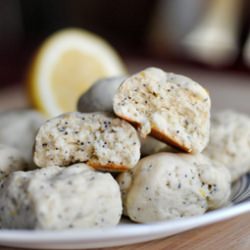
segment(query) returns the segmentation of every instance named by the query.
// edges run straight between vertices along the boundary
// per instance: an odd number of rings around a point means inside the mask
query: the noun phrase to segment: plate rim
[[[129,238],[134,238],[139,236],[143,237],[148,236],[152,237],[157,236],[164,237],[165,234],[171,230],[184,232],[190,229],[199,227],[222,221],[250,211],[250,201],[247,201],[240,204],[215,210],[202,215],[186,218],[177,219],[170,221],[166,221],[144,224],[122,224],[114,227],[98,229],[74,229],[58,231],[30,230],[12,230],[0,229],[0,242],[10,243],[14,240],[23,243],[33,243],[37,242],[52,243],[60,242],[60,244],[72,242],[79,240],[82,242],[90,243],[94,241],[97,243],[101,241],[118,240]]]

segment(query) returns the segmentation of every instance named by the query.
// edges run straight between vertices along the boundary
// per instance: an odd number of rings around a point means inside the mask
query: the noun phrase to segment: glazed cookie
[[[121,171],[129,169],[135,166],[140,157],[140,142],[136,130],[128,123],[118,118],[114,118],[103,113],[82,113],[74,112],[72,113],[67,113],[48,121],[40,128],[35,140],[34,162],[40,167],[44,167],[54,165],[67,166],[77,162],[83,162],[97,169],[116,171]]]
[[[139,127],[140,133],[143,138],[149,134],[169,144],[188,152],[200,152],[204,149],[208,142],[209,137],[210,115],[210,98],[208,92],[197,83],[187,77],[171,73],[167,73],[158,68],[148,68],[126,79],[120,86],[115,95],[113,105],[114,111],[116,115],[134,124]]]
[[[24,159],[22,155],[19,151],[14,148],[4,145],[0,144],[0,180],[7,176],[11,173],[20,170],[27,170],[28,166],[27,162]]]
[[[126,78],[125,76],[119,76],[115,77],[112,77],[99,80],[86,92],[81,96],[79,100],[77,105],[78,109],[78,111],[83,112],[97,112],[101,111],[106,112],[113,112],[113,98],[115,94],[116,91],[120,85]]]
[[[208,145],[204,152],[208,157],[223,164],[228,168],[230,172],[232,177],[232,181],[236,180],[241,176],[250,171],[250,117],[246,115],[229,110],[225,110],[213,115],[211,121],[210,140]]]
[[[146,223],[155,221],[166,220],[203,214],[208,210],[220,207],[227,203],[230,195],[230,175],[227,169],[222,166],[213,164],[204,156],[200,154],[196,155],[165,153],[160,153],[141,159],[135,168],[119,175],[117,179],[121,189],[123,200],[124,214],[128,215],[131,220],[142,223]]]
[[[45,118],[39,113],[35,111],[31,110],[14,110],[16,111],[0,112],[0,143],[13,147],[19,150],[31,167],[33,164],[32,148],[33,148],[34,141],[38,128],[45,122]]]
[[[109,173],[101,173],[84,164],[76,164],[66,168],[62,168],[54,166],[46,168],[26,172],[20,171],[11,174],[1,183],[0,202],[1,206],[0,219],[0,224],[2,228],[17,229],[40,229],[59,230],[71,228],[90,228],[114,226],[119,222],[122,211],[121,197],[119,187],[117,183]]]

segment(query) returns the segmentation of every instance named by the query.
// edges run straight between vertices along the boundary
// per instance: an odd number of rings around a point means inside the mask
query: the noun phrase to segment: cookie
[[[120,186],[123,200],[124,212],[130,219],[136,222],[145,223],[156,221],[166,220],[203,214],[208,210],[215,209],[224,205],[228,202],[230,194],[230,183],[231,179],[228,170],[223,166],[213,163],[207,158],[200,154],[195,155],[187,154],[165,153],[158,153],[141,159],[135,168],[129,171],[123,173],[118,176],[117,180]]]
[[[46,122],[39,130],[35,140],[34,161],[39,167],[45,167],[53,165],[66,166],[79,162],[85,163],[97,169],[115,171],[123,171],[134,167],[140,158],[140,142],[136,130],[128,123],[118,118],[113,117],[103,113],[85,113],[73,112],[61,115]]]
[[[141,146],[141,154],[142,156],[146,156],[161,152],[178,152],[176,149],[170,146],[165,143],[158,140],[153,137],[149,136],[145,137],[147,138],[141,138],[140,136]]]
[[[10,175],[1,183],[0,202],[0,224],[1,228],[16,229],[38,229],[59,230],[73,228],[96,228],[114,226],[119,222],[122,211],[121,197],[119,187],[117,183],[109,173],[103,173],[95,171],[94,169],[84,164],[76,164],[66,168],[61,168],[56,166],[25,172],[21,171],[15,172]]]
[[[34,167],[33,158],[33,153],[32,151],[35,137],[38,129],[45,121],[45,119],[40,113],[33,110],[12,110],[14,111],[0,112],[0,143],[13,147],[20,151],[25,159],[29,164],[31,168]]]
[[[211,104],[208,92],[201,86],[189,78],[184,76],[171,73],[167,73],[160,69],[154,68],[148,68],[126,79],[119,87],[114,97],[113,107],[116,115],[130,122],[139,128],[142,137],[150,135],[171,145],[187,152],[194,153],[200,152],[204,149],[208,142],[209,137],[210,117],[210,108]]]
[[[0,144],[0,181],[11,173],[20,170],[26,170],[28,169],[28,165],[27,163],[20,152],[16,149],[5,145]]]
[[[232,181],[236,180],[246,173],[250,171],[250,117],[244,114],[239,113],[231,110],[224,110],[213,115],[211,121],[210,140],[208,145],[204,151],[204,154],[210,158],[226,166],[230,172],[232,177]]]
[[[79,98],[77,106],[78,110],[78,111],[83,112],[101,112],[99,111],[106,112],[113,112],[113,98],[115,94],[116,91],[120,85],[126,78],[125,76],[115,76],[117,77],[112,77],[99,80],[90,87],[87,92],[86,92]]]

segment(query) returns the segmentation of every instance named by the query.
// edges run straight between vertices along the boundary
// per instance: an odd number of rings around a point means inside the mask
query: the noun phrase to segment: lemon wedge
[[[89,32],[79,29],[66,29],[56,33],[51,36],[42,44],[32,62],[28,72],[28,85],[29,95],[33,104],[36,108],[44,113],[49,117],[55,116],[65,112],[75,111],[78,98],[97,80],[103,78],[113,76],[124,75],[126,70],[120,58],[111,46],[101,38]]]

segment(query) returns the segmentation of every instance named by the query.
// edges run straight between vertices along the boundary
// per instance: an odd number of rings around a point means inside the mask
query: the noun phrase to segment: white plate
[[[149,224],[134,224],[128,221],[124,220],[122,224],[118,225],[117,227],[105,229],[83,230],[47,231],[14,230],[0,230],[0,245],[37,249],[81,249],[105,247],[109,247],[122,245],[149,241],[166,237],[195,228],[224,220],[246,212],[250,212],[250,174],[243,177],[234,185],[232,195],[232,204],[225,208],[216,210],[205,214],[205,215],[188,218]]]
[[[37,249],[81,249],[107,247],[117,246],[148,241],[163,238],[195,228],[224,220],[238,215],[243,213],[250,212],[250,174],[240,179],[233,187],[232,200],[231,206],[210,212],[203,215],[190,218],[144,225],[134,224],[128,221],[123,221],[123,223],[114,228],[110,228],[101,230],[82,230],[52,231],[5,230],[0,230],[0,245],[15,247]],[[225,74],[218,71],[214,71],[208,74],[206,70],[185,67],[183,68],[172,66],[168,64],[165,68],[169,71],[180,73],[191,77],[204,85],[209,91],[212,97],[212,106],[214,110],[219,110],[228,108],[233,109],[250,114],[249,101],[250,86],[249,81],[249,75],[233,72]],[[139,71],[153,62],[143,66],[142,62],[135,61],[133,69],[136,73],[136,65]]]

